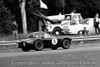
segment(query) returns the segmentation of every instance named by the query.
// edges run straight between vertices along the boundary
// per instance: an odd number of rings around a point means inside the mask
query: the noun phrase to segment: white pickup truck
[[[51,23],[51,22],[46,20],[45,22],[46,28],[47,31],[56,35],[61,35],[62,33],[71,34],[79,34],[82,29],[83,31],[84,27],[87,31],[88,29],[90,33],[94,31],[91,30],[95,29],[93,27],[93,23],[88,22],[88,20],[87,19],[83,19],[80,13],[69,13],[71,14],[60,15],[48,16],[47,18],[53,21],[57,21],[55,22],[60,21],[59,23]]]
[[[61,21],[61,23],[57,24],[52,24],[49,22],[47,22],[46,29],[49,31],[47,32],[52,32],[56,35],[62,34],[60,33],[63,31],[69,32],[67,33],[70,34],[68,33],[73,34],[78,34],[80,30],[83,30],[83,28],[88,26],[88,24],[84,22],[86,21],[82,18],[80,13],[72,13],[63,15],[51,16],[47,17],[52,20],[55,19],[57,19]]]
[[[84,29],[85,26],[88,31],[87,27],[89,27],[89,25],[86,20],[83,19],[80,13],[73,13],[71,14],[66,14],[65,17],[69,19],[66,19],[70,21],[68,24],[68,27],[70,31],[70,34],[79,34],[80,31]]]

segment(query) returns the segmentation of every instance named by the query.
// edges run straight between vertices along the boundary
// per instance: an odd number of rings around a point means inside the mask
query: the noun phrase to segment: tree
[[[52,0],[54,1],[50,0],[42,0],[47,6],[49,11],[48,15],[54,15],[59,14],[60,11],[63,15],[63,10],[66,5],[65,0]]]
[[[26,0],[26,12],[27,20],[28,24],[27,22],[28,28],[28,30],[32,32],[34,31],[38,31],[38,22],[39,18],[33,15],[32,13],[37,13],[37,15],[39,10],[40,12],[40,4],[39,0]]]
[[[21,6],[21,13],[22,19],[23,29],[23,33],[26,34],[27,34],[27,24],[26,11],[25,7],[26,3],[26,0],[22,0],[21,4],[20,8]]]
[[[15,15],[15,19],[18,25],[18,31],[21,32],[23,31],[22,26],[22,22],[21,13],[20,4],[19,0],[3,0],[4,2],[4,6],[10,10],[11,12],[11,14]]]
[[[1,35],[6,34],[10,34],[12,31],[11,25],[12,23],[12,19],[14,18],[13,14],[12,16],[10,10],[7,9],[4,5],[2,0],[0,0],[0,33]]]
[[[71,4],[72,3],[74,7],[77,11],[78,12],[82,13],[83,17],[87,18],[88,17],[94,17],[94,16],[96,12],[100,12],[100,7],[99,9],[100,4],[99,6],[100,0],[71,0]]]
[[[26,11],[27,21],[28,31],[36,31],[38,26],[37,19],[38,21],[38,18],[34,16],[33,15],[31,12],[37,12],[35,11],[40,10],[40,5],[39,0],[26,0],[26,7],[25,5]],[[12,14],[16,15],[15,16],[15,18],[18,24],[18,28],[19,32],[22,32],[23,31],[22,22],[21,13],[20,4],[19,0],[4,0],[6,7],[10,9]]]
[[[90,17],[94,17],[95,13],[98,13],[96,12],[100,13],[100,0],[65,0],[65,9],[64,7],[65,13],[72,13],[70,12],[74,9],[77,11],[75,12],[82,13],[82,16],[85,18]],[[62,1],[61,3],[62,0],[52,0],[54,1],[50,0],[42,0],[48,7],[49,11],[49,15],[54,15],[59,13],[60,12],[61,12],[62,9],[61,8],[62,4],[61,6]],[[59,11],[59,10],[60,10],[61,11]]]

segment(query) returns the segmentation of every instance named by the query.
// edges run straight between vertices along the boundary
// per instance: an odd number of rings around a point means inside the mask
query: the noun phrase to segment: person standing
[[[97,13],[94,18],[94,23],[95,33],[98,34],[99,33],[100,34],[99,22],[99,14]]]
[[[18,26],[16,22],[17,21],[14,21],[12,27],[13,32],[13,36],[15,40],[18,40]]]

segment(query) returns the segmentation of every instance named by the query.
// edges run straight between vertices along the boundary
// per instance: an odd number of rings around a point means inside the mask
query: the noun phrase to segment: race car
[[[44,32],[34,32],[30,34],[29,34],[26,39],[23,39],[18,42],[18,48],[20,48],[24,51],[28,51],[32,49],[35,49],[36,51],[40,51],[45,48],[51,48],[51,49],[55,50],[59,47],[63,47],[61,48],[66,49],[70,48],[70,47],[72,40],[70,37],[66,36],[54,36]]]

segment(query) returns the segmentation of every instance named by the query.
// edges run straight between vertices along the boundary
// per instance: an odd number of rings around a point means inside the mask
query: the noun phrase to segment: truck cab
[[[82,17],[80,13],[70,13],[72,14],[67,14],[66,13],[65,18],[69,18],[70,23],[68,25],[69,31],[70,29],[70,34],[79,34],[80,31],[84,29],[85,26],[87,28],[89,25]]]

